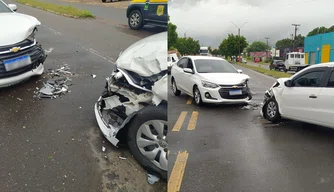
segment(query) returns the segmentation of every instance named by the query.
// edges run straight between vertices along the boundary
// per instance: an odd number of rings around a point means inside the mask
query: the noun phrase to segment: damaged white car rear
[[[167,50],[167,32],[163,32],[143,39],[132,45],[121,54],[117,60],[113,72],[107,80],[105,89],[95,106],[95,115],[99,126],[103,134],[115,147],[120,143],[126,143],[134,157],[149,173],[154,174],[163,179],[167,179],[168,161],[168,151],[167,134],[168,130],[167,123],[167,62],[166,58]]]
[[[34,17],[27,15],[14,12],[17,10],[16,5],[12,4],[7,5],[1,0],[0,1],[0,26],[1,30],[0,35],[0,87],[5,87],[13,85],[27,79],[32,76],[43,74],[44,68],[43,63],[46,58],[45,52],[35,39],[35,33],[38,27],[41,23]]]

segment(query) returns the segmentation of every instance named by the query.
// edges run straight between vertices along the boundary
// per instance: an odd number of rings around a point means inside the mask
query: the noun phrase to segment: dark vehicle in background
[[[168,22],[168,9],[167,11],[168,0],[132,0],[126,11],[126,15],[128,19],[128,24],[130,28],[134,30],[138,30],[140,29],[145,25],[152,25],[160,27],[167,28]]]
[[[270,67],[269,65],[270,70],[274,70],[285,71],[286,69],[285,65],[283,60],[273,60],[272,62],[271,60]]]

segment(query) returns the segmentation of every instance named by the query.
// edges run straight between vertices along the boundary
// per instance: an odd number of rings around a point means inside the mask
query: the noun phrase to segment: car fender
[[[140,5],[136,4],[132,4],[128,6],[126,13],[126,17],[129,18],[130,13],[134,10],[139,10],[144,17],[144,15]]]

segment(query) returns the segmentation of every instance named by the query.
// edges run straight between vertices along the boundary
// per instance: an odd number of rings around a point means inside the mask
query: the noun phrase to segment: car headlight
[[[32,32],[27,38],[28,40],[34,42],[35,40],[35,32],[37,28],[35,28]]]
[[[202,82],[203,87],[210,88],[216,88],[220,86],[218,85],[217,84],[206,81],[202,81],[204,80],[200,81]]]

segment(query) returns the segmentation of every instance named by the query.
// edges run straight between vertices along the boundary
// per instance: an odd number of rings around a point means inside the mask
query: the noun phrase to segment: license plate
[[[26,55],[23,56],[7,60],[4,60],[4,63],[6,71],[10,71],[26,66],[31,64],[32,63],[31,60],[30,56]]]
[[[230,93],[228,94],[233,95],[242,95],[242,91],[240,90],[232,90],[228,92]]]

